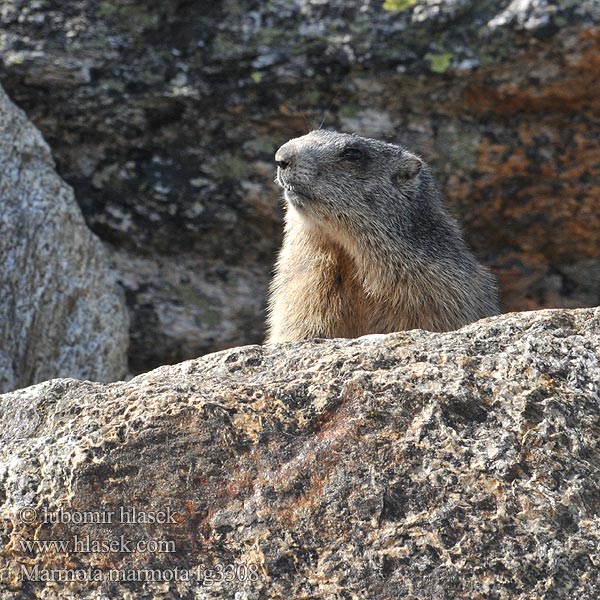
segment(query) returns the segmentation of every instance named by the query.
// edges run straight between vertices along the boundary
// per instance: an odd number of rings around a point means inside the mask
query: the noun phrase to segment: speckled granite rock
[[[0,86],[0,315],[0,391],[7,391],[56,377],[74,377],[105,381],[120,379],[127,371],[128,320],[123,295],[108,267],[107,255],[100,242],[87,228],[71,189],[56,174],[50,150],[39,132],[27,119],[23,112],[14,106]]]
[[[60,173],[74,186],[91,229],[114,246],[132,315],[133,335],[130,358],[135,371],[232,345],[261,341],[265,291],[282,227],[271,163],[276,146],[316,125],[351,131],[400,142],[421,153],[430,162],[477,255],[491,266],[501,282],[504,310],[588,306],[600,304],[600,190],[599,151],[600,2],[596,0],[364,0],[291,0],[196,2],[182,0],[98,2],[90,0],[5,0],[0,8],[0,75],[9,91],[42,130],[56,154]],[[146,264],[141,274],[130,265]]]
[[[416,331],[350,340],[327,340],[271,347],[250,346],[226,351],[142,375],[129,382],[105,385],[66,380],[49,382],[0,397],[0,555],[3,565],[0,599],[117,598],[329,599],[426,600],[494,598],[501,600],[594,600],[600,593],[600,309],[531,312],[495,317],[445,335]],[[75,541],[116,541],[118,551],[27,550],[27,540]],[[81,569],[83,582],[18,581],[65,569]],[[85,582],[86,575],[107,578],[112,568],[117,573],[138,573],[139,582]],[[135,543],[171,541],[173,550],[132,552]],[[139,523],[142,512],[170,522],[163,525]],[[148,581],[150,571],[179,581]]]

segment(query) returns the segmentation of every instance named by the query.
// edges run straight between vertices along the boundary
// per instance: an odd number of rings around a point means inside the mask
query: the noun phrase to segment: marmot
[[[498,313],[496,284],[491,274],[479,264],[464,241],[460,228],[448,211],[426,163],[403,147],[356,135],[317,130],[286,143],[276,152],[277,182],[283,189],[287,206],[284,238],[270,289],[267,342],[283,342],[313,338],[351,337],[419,328],[437,332],[455,329],[481,318]]]

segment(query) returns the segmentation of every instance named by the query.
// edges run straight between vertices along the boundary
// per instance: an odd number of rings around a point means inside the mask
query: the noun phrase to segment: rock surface
[[[68,380],[48,382],[0,397],[0,555],[3,565],[0,599],[193,598],[253,599],[288,598],[447,600],[489,598],[504,600],[594,600],[600,593],[600,309],[543,311],[495,317],[445,335],[417,331],[349,340],[326,340],[278,346],[236,348],[142,375],[129,382],[104,385]],[[76,541],[117,542],[116,551],[28,549],[25,541]],[[54,570],[54,576],[80,569],[81,582],[27,581]],[[174,547],[134,552],[134,543],[171,540]],[[107,578],[111,571],[140,579],[136,582],[85,581],[85,577]],[[158,519],[168,509],[169,524],[140,523],[141,511]],[[178,581],[147,581],[151,577],[179,577]]]
[[[279,240],[281,215],[273,180],[272,156],[278,145],[316,125],[357,132],[406,144],[430,161],[453,208],[465,225],[468,240],[501,280],[504,310],[600,305],[600,173],[599,166],[600,4],[597,0],[454,0],[373,0],[351,3],[341,0],[270,0],[263,2],[118,1],[6,0],[0,8],[0,75],[11,95],[22,105],[50,142],[62,176],[75,188],[88,224],[103,240],[112,243],[132,314],[133,331],[130,360],[137,371],[224,347],[261,341],[265,290]]]
[[[70,188],[57,176],[49,147],[35,128],[0,88],[0,312],[0,391],[7,391],[56,377],[73,377],[104,381],[117,380],[127,372],[128,320],[123,294],[108,266],[107,255],[100,242],[88,229]]]

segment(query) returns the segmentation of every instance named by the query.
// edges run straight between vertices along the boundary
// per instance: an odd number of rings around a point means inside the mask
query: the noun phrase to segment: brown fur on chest
[[[297,289],[305,294],[305,303],[304,318],[308,320],[314,319],[314,324],[320,328],[324,337],[356,337],[372,333],[383,333],[397,330],[412,325],[410,316],[404,321],[398,303],[400,292],[397,282],[390,281],[384,296],[369,292],[365,286],[364,275],[359,272],[353,258],[339,245],[332,243],[320,247],[306,266],[313,271],[309,274],[305,271],[296,275],[306,282],[314,281],[318,284],[311,289],[309,285],[299,285]]]
[[[338,247],[331,247],[330,252],[329,267],[324,274],[319,292],[327,301],[327,308],[330,314],[332,329],[331,334],[337,337],[354,337],[362,335],[369,327],[369,319],[373,309],[373,302],[368,299],[360,281],[355,263],[344,250]]]

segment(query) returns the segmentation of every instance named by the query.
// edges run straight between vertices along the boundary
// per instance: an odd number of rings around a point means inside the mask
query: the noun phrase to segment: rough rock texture
[[[108,266],[107,255],[100,242],[88,229],[70,189],[56,173],[50,150],[40,133],[12,103],[0,86],[0,392],[7,391],[56,377],[76,377],[109,382],[124,376],[127,367],[128,321],[123,294]]]
[[[91,229],[113,245],[133,316],[131,362],[136,371],[230,345],[261,341],[265,290],[280,234],[280,215],[271,159],[277,146],[319,124],[403,143],[430,161],[453,208],[465,224],[469,241],[501,280],[504,310],[598,305],[600,301],[600,137],[599,132],[600,4],[597,0],[363,0],[276,0],[244,2],[41,0],[5,0],[0,8],[0,77],[51,143],[62,175],[74,186]]]
[[[270,347],[251,346],[222,352],[139,376],[128,383],[104,385],[68,380],[53,381],[0,397],[0,558],[3,562],[1,600],[73,598],[402,599],[594,600],[600,592],[600,308],[533,312],[495,317],[445,335],[417,331],[349,340],[326,340]],[[149,571],[137,582],[19,582],[25,576],[85,568],[81,577],[108,577],[109,570],[155,569],[164,578],[179,568],[179,582],[148,581]],[[26,549],[27,540],[75,542],[130,541],[124,552]],[[159,518],[159,511],[172,510],[169,525],[121,523],[134,509]],[[133,543],[171,540],[174,552],[132,552]],[[183,574],[201,565],[201,583],[182,580]]]

